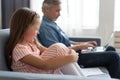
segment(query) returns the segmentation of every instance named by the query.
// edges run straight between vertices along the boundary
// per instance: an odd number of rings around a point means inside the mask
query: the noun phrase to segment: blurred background
[[[112,41],[109,43],[114,46],[115,46],[115,40],[118,40],[117,44],[119,43],[120,45],[120,38],[117,36],[116,38],[115,35],[118,35],[120,30],[120,0],[61,0],[62,4],[61,5],[62,10],[61,11],[61,15],[56,22],[58,23],[58,24],[67,35],[73,37],[100,37],[103,45],[108,42],[109,39],[112,38]],[[0,0],[0,29],[9,28],[9,20],[11,15],[17,8],[24,7],[28,7],[36,11],[41,17],[42,19],[42,13],[41,8],[43,0]],[[120,46],[119,44],[118,48]]]

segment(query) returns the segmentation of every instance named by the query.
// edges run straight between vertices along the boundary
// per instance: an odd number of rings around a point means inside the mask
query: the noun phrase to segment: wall
[[[111,35],[114,29],[114,1],[116,0],[100,0],[100,7],[99,20],[99,26],[97,30],[97,33],[100,34],[98,35],[102,37],[102,44],[103,44],[107,43],[105,42],[109,40],[108,39]]]

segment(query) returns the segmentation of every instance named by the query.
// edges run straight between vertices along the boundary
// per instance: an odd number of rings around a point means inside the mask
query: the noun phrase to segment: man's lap
[[[107,51],[103,52],[99,52],[91,53],[83,54],[79,53],[79,57],[78,64],[83,66],[86,67],[91,67],[102,66],[106,66],[111,62],[111,58],[113,55],[117,55],[118,54],[114,51]]]

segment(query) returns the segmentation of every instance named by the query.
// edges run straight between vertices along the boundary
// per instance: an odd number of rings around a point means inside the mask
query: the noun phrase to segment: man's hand
[[[75,51],[86,49],[88,49],[88,47],[96,47],[97,45],[96,41],[89,41],[87,42],[77,42],[69,48],[76,50]]]
[[[92,45],[97,46],[97,42],[95,41],[88,41],[89,44],[94,44]]]
[[[97,43],[94,41],[87,41],[89,42],[84,42],[79,44],[78,43],[79,49],[83,50],[81,49],[87,49],[89,47],[93,47],[97,46]]]

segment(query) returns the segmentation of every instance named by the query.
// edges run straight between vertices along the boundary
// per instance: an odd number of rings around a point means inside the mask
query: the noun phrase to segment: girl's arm
[[[43,60],[39,57],[37,57],[33,55],[29,54],[31,55],[28,55],[22,58],[21,61],[25,63],[33,66],[40,69],[48,70],[52,69],[56,69],[65,65],[72,62],[76,62],[78,59],[78,54],[72,54],[64,56],[56,56],[47,60]]]
[[[37,39],[38,38],[35,38],[35,42],[38,48],[41,52],[41,54],[44,50],[48,49],[42,45]]]

